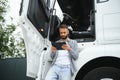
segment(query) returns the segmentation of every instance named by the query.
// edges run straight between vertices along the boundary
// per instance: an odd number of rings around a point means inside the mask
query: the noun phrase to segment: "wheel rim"
[[[102,78],[104,79],[99,79],[102,80],[114,80],[110,78]]]

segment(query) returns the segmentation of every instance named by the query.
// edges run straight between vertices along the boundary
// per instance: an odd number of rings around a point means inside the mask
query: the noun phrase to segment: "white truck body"
[[[72,80],[120,80],[120,35],[120,0],[94,0],[94,13],[95,11],[94,18],[94,27],[95,37],[93,41],[88,41],[78,42],[79,49],[80,51],[78,60],[75,61],[78,70],[76,73],[72,78]],[[26,47],[27,57],[27,76],[29,76],[35,78],[37,79],[35,80],[44,80],[45,77],[47,72],[49,69],[51,60],[50,58],[51,46],[51,42],[49,39],[49,29],[47,30],[48,32],[46,37],[42,37],[44,36],[40,33],[45,31],[44,28],[42,28],[36,29],[32,22],[28,16],[28,11],[30,3],[29,4],[30,0],[23,0],[21,16],[20,15],[21,25],[22,29],[25,43]],[[48,28],[50,28],[49,21],[48,22]],[[43,0],[34,0],[37,1],[45,1]],[[95,73],[97,73],[96,76],[95,75],[94,77]],[[79,38],[75,39],[78,40]],[[50,14],[52,13],[47,13]],[[33,69],[32,71],[30,70]],[[46,1],[48,0],[44,0]]]

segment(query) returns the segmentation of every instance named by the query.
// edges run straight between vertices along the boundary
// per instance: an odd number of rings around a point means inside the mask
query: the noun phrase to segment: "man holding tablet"
[[[59,29],[60,37],[60,38],[62,38],[54,43],[52,43],[52,50],[51,57],[53,60],[51,67],[48,72],[46,77],[45,80],[71,80],[72,75],[75,73],[76,69],[76,68],[74,64],[74,60],[76,60],[77,59],[79,55],[77,54],[79,53],[78,50],[78,46],[76,41],[69,38],[69,30],[67,25],[64,24],[60,25]]]

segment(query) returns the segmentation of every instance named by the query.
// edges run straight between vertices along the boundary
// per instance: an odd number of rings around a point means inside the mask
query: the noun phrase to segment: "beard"
[[[65,38],[66,40],[68,36],[61,36],[61,39],[65,40]]]

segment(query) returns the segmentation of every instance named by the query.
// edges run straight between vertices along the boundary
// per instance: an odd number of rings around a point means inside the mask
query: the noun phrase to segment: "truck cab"
[[[63,23],[69,25],[70,33],[70,38],[76,40],[79,47],[79,57],[75,62],[75,63],[77,67],[77,71],[73,77],[72,76],[72,80],[120,80],[120,21],[119,23],[120,17],[120,0],[22,0],[21,4],[20,15],[20,23],[23,33],[23,35],[26,47],[27,63],[27,68],[26,75],[30,77],[34,78],[37,80],[44,80],[47,73],[50,67],[51,63],[50,52],[51,54],[51,42],[54,42],[59,39],[59,35],[58,30],[59,25]]]

